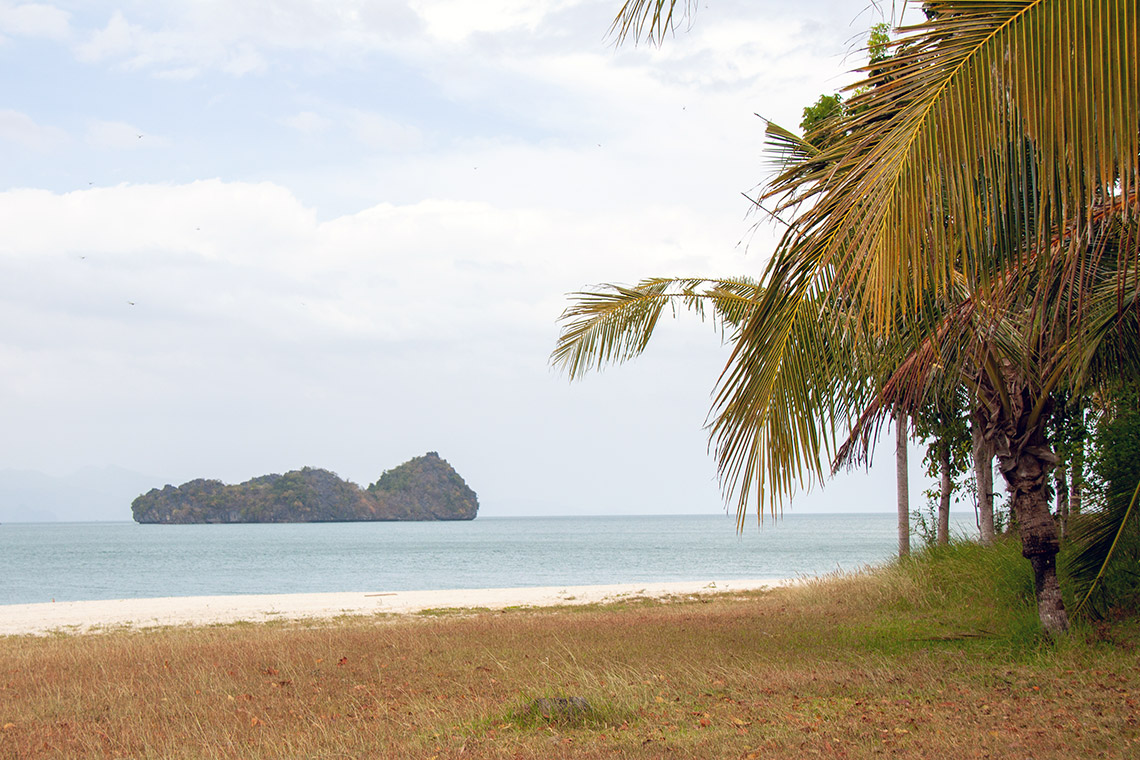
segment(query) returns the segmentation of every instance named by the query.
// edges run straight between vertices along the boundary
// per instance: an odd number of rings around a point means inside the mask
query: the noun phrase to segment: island
[[[131,504],[134,520],[139,523],[161,524],[392,521],[472,520],[476,517],[478,506],[477,496],[452,467],[435,452],[429,452],[383,473],[377,481],[364,489],[328,470],[308,467],[279,474],[264,475],[236,485],[227,485],[218,480],[196,479],[179,486],[168,485],[161,489],[156,488],[136,498]]]

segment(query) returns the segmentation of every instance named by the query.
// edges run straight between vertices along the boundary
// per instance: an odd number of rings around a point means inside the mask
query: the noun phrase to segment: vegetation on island
[[[927,0],[922,21],[888,34],[878,27],[869,41],[870,60],[845,98],[827,97],[805,112],[806,135],[769,123],[766,131],[775,171],[755,205],[783,225],[783,236],[757,278],[657,278],[575,294],[552,359],[574,377],[643,352],[666,306],[686,308],[714,320],[733,349],[716,389],[708,427],[723,483],[742,520],[748,507],[776,510],[782,499],[803,483],[822,483],[833,469],[867,462],[884,425],[925,417],[935,438],[953,433],[946,424],[955,414],[970,421],[978,461],[997,461],[1008,495],[1009,515],[1033,572],[1041,630],[1061,635],[1071,623],[1056,567],[1064,538],[1084,560],[1072,565],[1073,576],[1090,591],[1107,566],[1137,510],[1101,506],[1077,519],[1097,528],[1062,536],[1052,506],[1065,475],[1081,489],[1080,432],[1088,411],[1109,423],[1131,405],[1140,367],[1140,20],[1133,0],[1013,0],[1001,3]],[[660,40],[674,28],[676,0],[628,0],[614,25],[619,34]],[[937,454],[939,473],[950,476],[954,461],[946,448]],[[1137,481],[1120,484],[1136,501]]]
[[[309,467],[284,473],[261,476],[236,485],[227,485],[217,480],[196,479],[177,487],[170,485],[139,496],[131,505],[136,522],[176,524],[200,523],[319,522],[409,520],[470,520],[476,517],[478,506],[477,497],[455,470],[435,452],[429,452],[383,473],[378,481],[363,489],[327,470]]]

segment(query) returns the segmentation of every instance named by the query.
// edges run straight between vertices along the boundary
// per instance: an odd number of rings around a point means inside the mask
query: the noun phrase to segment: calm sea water
[[[355,523],[167,526],[126,523],[0,524],[0,604],[170,596],[546,586],[661,581],[796,577],[857,568],[889,559],[897,547],[893,514],[788,515],[759,529],[752,523],[739,535],[732,519],[724,516],[677,516],[482,518],[469,522],[425,523]],[[955,516],[955,532],[970,533],[972,515]]]

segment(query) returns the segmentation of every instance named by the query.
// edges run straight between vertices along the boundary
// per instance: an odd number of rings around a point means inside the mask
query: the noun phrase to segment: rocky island
[[[429,452],[383,473],[380,479],[365,489],[327,470],[308,467],[279,474],[261,476],[236,485],[227,485],[218,480],[196,479],[177,487],[168,485],[139,496],[131,503],[135,522],[168,524],[225,523],[472,520],[476,517],[478,506],[477,497],[455,470],[435,452]]]

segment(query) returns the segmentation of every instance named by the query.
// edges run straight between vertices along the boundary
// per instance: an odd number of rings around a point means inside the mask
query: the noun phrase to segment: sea
[[[787,514],[759,525],[751,518],[739,532],[733,517],[723,515],[524,517],[482,517],[466,522],[414,522],[188,525],[141,525],[129,522],[67,523],[11,523],[0,525],[0,605],[43,602],[210,595],[533,587],[676,581],[793,578],[856,570],[889,561],[896,551],[896,519],[894,514]],[[954,514],[952,533],[970,537],[976,532],[972,513]]]

